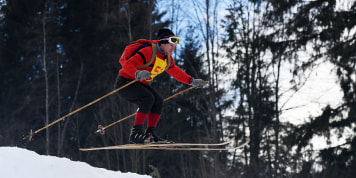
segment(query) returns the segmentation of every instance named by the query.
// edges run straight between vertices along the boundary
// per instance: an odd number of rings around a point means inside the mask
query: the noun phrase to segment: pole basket
[[[104,129],[103,125],[98,125],[98,130],[96,131],[102,135],[106,134],[105,133],[105,127]]]

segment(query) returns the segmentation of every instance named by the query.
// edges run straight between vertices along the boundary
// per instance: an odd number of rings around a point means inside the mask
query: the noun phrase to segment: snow
[[[148,178],[151,176],[145,175],[140,175],[133,173],[124,173],[117,171],[113,171],[102,168],[97,168],[90,165],[86,163],[77,161],[72,161],[66,158],[61,158],[53,156],[48,156],[40,155],[32,151],[26,149],[15,147],[0,147],[0,177],[3,178],[100,178]]]

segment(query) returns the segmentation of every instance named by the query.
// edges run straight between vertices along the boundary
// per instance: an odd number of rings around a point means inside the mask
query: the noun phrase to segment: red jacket
[[[152,54],[152,48],[153,47],[149,46],[139,50],[135,55],[131,57],[119,71],[119,75],[123,77],[135,80],[135,73],[138,69],[136,68],[144,64],[143,60],[145,60],[145,63],[148,63],[151,58]],[[186,84],[190,84],[192,82],[192,78],[191,76],[187,74],[177,66],[175,64],[172,56],[170,56],[171,60],[171,63],[169,67],[165,71],[177,80],[181,82]],[[148,67],[140,69],[138,70],[148,70],[150,73],[155,63],[155,59],[152,64]],[[165,56],[159,52],[158,48],[157,50],[157,57],[164,59]],[[146,81],[139,81],[146,84],[148,82]]]

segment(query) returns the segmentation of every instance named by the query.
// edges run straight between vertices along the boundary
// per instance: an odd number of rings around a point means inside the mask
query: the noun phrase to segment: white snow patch
[[[151,176],[144,175],[140,175],[133,173],[123,173],[119,171],[113,171],[102,168],[97,168],[90,165],[86,163],[77,161],[72,161],[66,158],[61,158],[53,156],[48,156],[40,155],[32,151],[26,149],[15,147],[0,147],[0,177],[3,178],[148,178]]]

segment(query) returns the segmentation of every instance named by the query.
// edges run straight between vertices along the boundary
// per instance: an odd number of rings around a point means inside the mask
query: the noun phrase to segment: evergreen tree
[[[43,60],[43,30],[42,21],[45,13],[43,10],[46,1],[36,1],[36,3],[31,3],[19,1],[12,1],[5,4],[2,9],[4,15],[3,24],[3,49],[2,57],[5,61],[2,66],[5,72],[2,77],[5,85],[1,95],[6,96],[3,101],[4,105],[2,113],[4,114],[3,121],[9,120],[7,128],[17,123],[17,127],[13,128],[13,133],[7,133],[13,136],[6,141],[13,145],[20,144],[19,142],[24,133],[24,129],[28,130],[27,124],[39,122],[44,123],[46,111],[44,105],[39,103],[45,103],[44,93],[44,77],[43,72],[44,67]],[[32,105],[38,107],[27,107]],[[26,119],[25,115],[31,117]]]
[[[275,34],[274,29],[270,27],[265,15],[267,11],[260,10],[268,7],[265,3],[257,2],[249,2],[233,1],[228,10],[228,14],[224,22],[224,26],[226,30],[226,39],[224,42],[224,49],[226,49],[227,57],[236,68],[235,78],[232,81],[232,89],[238,93],[234,101],[236,107],[235,110],[236,116],[228,118],[227,124],[230,133],[237,133],[238,141],[250,139],[250,147],[245,149],[243,154],[233,154],[233,160],[234,168],[230,174],[232,175],[237,173],[241,176],[246,177],[282,177],[287,175],[286,170],[288,163],[288,159],[282,159],[290,157],[288,151],[283,151],[284,145],[280,137],[287,127],[283,126],[279,121],[280,108],[277,104],[279,95],[278,90],[278,83],[281,63],[288,58],[287,51],[289,49],[281,34],[270,36],[267,34]],[[277,43],[270,39],[278,39]],[[271,57],[266,54],[273,54]]]
[[[349,128],[353,129],[353,125],[355,121],[355,60],[354,44],[355,34],[350,31],[355,25],[354,15],[356,6],[355,2],[332,0],[328,1],[316,0],[318,1],[306,2],[290,1],[287,3],[276,1],[268,1],[276,10],[270,15],[276,22],[284,13],[289,14],[295,9],[299,9],[287,20],[285,28],[289,36],[295,37],[293,40],[296,48],[305,47],[312,48],[314,52],[308,61],[304,63],[300,66],[296,66],[295,74],[298,75],[308,69],[312,71],[314,64],[328,60],[335,65],[341,88],[344,93],[343,102],[337,107],[326,106],[323,110],[321,115],[304,124],[293,131],[294,134],[290,135],[291,144],[297,144],[299,152],[295,155],[298,157],[307,157],[307,160],[303,160],[295,167],[301,167],[294,172],[300,171],[299,175],[312,175],[316,177],[333,177],[337,176],[346,177],[351,177],[355,172],[354,156],[356,153],[354,150],[355,140],[355,136],[345,134]],[[315,136],[322,136],[327,139],[329,145],[333,142],[329,139],[337,134],[337,138],[345,137],[346,143],[339,145],[325,148],[319,151],[308,149],[309,142]],[[313,167],[318,164],[322,169],[321,172],[316,173]],[[319,162],[315,161],[318,158],[322,160]],[[317,158],[312,155],[318,154]],[[302,149],[308,150],[301,152]]]

